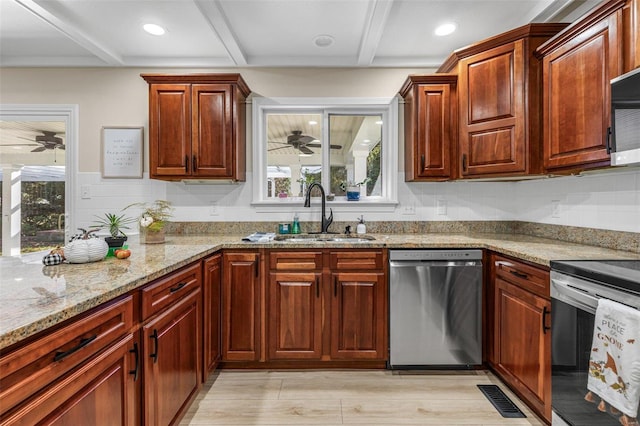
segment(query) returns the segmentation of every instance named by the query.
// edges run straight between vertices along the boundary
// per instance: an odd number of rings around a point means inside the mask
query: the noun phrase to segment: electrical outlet
[[[407,215],[415,215],[415,205],[411,204],[410,204],[403,206],[402,214]]]
[[[441,199],[439,200],[437,200],[436,208],[437,212],[437,215],[446,215],[447,213],[447,200]]]
[[[86,184],[85,185],[81,185],[81,199],[89,199],[91,198],[90,189],[90,185]]]
[[[552,208],[551,217],[554,218],[560,218],[560,201],[558,200],[552,200],[551,203]]]
[[[211,202],[210,207],[210,216],[215,216],[219,215],[218,207],[218,203],[216,202]]]

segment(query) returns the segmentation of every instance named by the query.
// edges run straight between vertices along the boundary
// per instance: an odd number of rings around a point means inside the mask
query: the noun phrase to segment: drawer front
[[[269,253],[270,270],[301,270],[305,271],[323,268],[322,267],[322,251],[278,251]]]
[[[141,290],[142,300],[142,315],[143,321],[186,296],[200,287],[201,283],[201,265],[199,262],[183,269],[167,275]]]
[[[494,262],[495,272],[497,276],[509,282],[534,293],[549,300],[550,296],[550,282],[549,271],[508,258],[500,256],[494,256]]]
[[[330,252],[330,267],[332,271],[341,270],[381,270],[384,266],[384,259],[383,252],[379,250],[354,250],[352,251],[334,251]]]
[[[2,413],[17,404],[118,339],[130,332],[133,326],[133,297],[129,296],[68,324],[56,331],[49,334],[0,358],[0,400],[2,400]]]

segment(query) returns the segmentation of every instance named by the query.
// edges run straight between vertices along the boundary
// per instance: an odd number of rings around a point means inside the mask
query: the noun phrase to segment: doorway
[[[68,219],[72,217],[75,167],[78,109],[76,105],[0,105],[0,173],[2,184],[2,256],[13,256],[49,249],[56,246],[63,246],[68,239],[70,229],[75,229]]]

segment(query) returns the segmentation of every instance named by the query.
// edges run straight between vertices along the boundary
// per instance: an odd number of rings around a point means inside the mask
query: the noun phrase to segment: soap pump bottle
[[[356,230],[357,234],[366,234],[366,224],[365,226],[363,215],[357,220],[359,221],[357,225]]]
[[[293,219],[292,227],[291,232],[293,234],[300,234],[301,232],[299,220],[299,217],[297,213],[295,213]]]

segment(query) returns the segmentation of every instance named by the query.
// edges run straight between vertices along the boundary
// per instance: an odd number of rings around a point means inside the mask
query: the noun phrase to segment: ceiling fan
[[[287,136],[287,142],[272,142],[275,143],[282,144],[287,146],[269,149],[271,151],[289,148],[291,146],[299,151],[304,154],[312,154],[315,152],[310,149],[310,147],[321,147],[321,144],[313,137],[307,135],[303,135],[301,130],[293,130],[290,135]],[[337,145],[331,144],[330,149],[340,149],[343,147],[341,145]],[[317,143],[311,143],[315,141]]]
[[[18,136],[18,138],[27,140],[35,143],[12,144],[4,145],[5,146],[37,146],[29,152],[40,152],[44,151],[48,149],[52,150],[57,148],[64,150],[65,148],[62,138],[58,137],[56,132],[51,131],[41,130],[42,135],[37,135],[34,140],[22,136]]]

